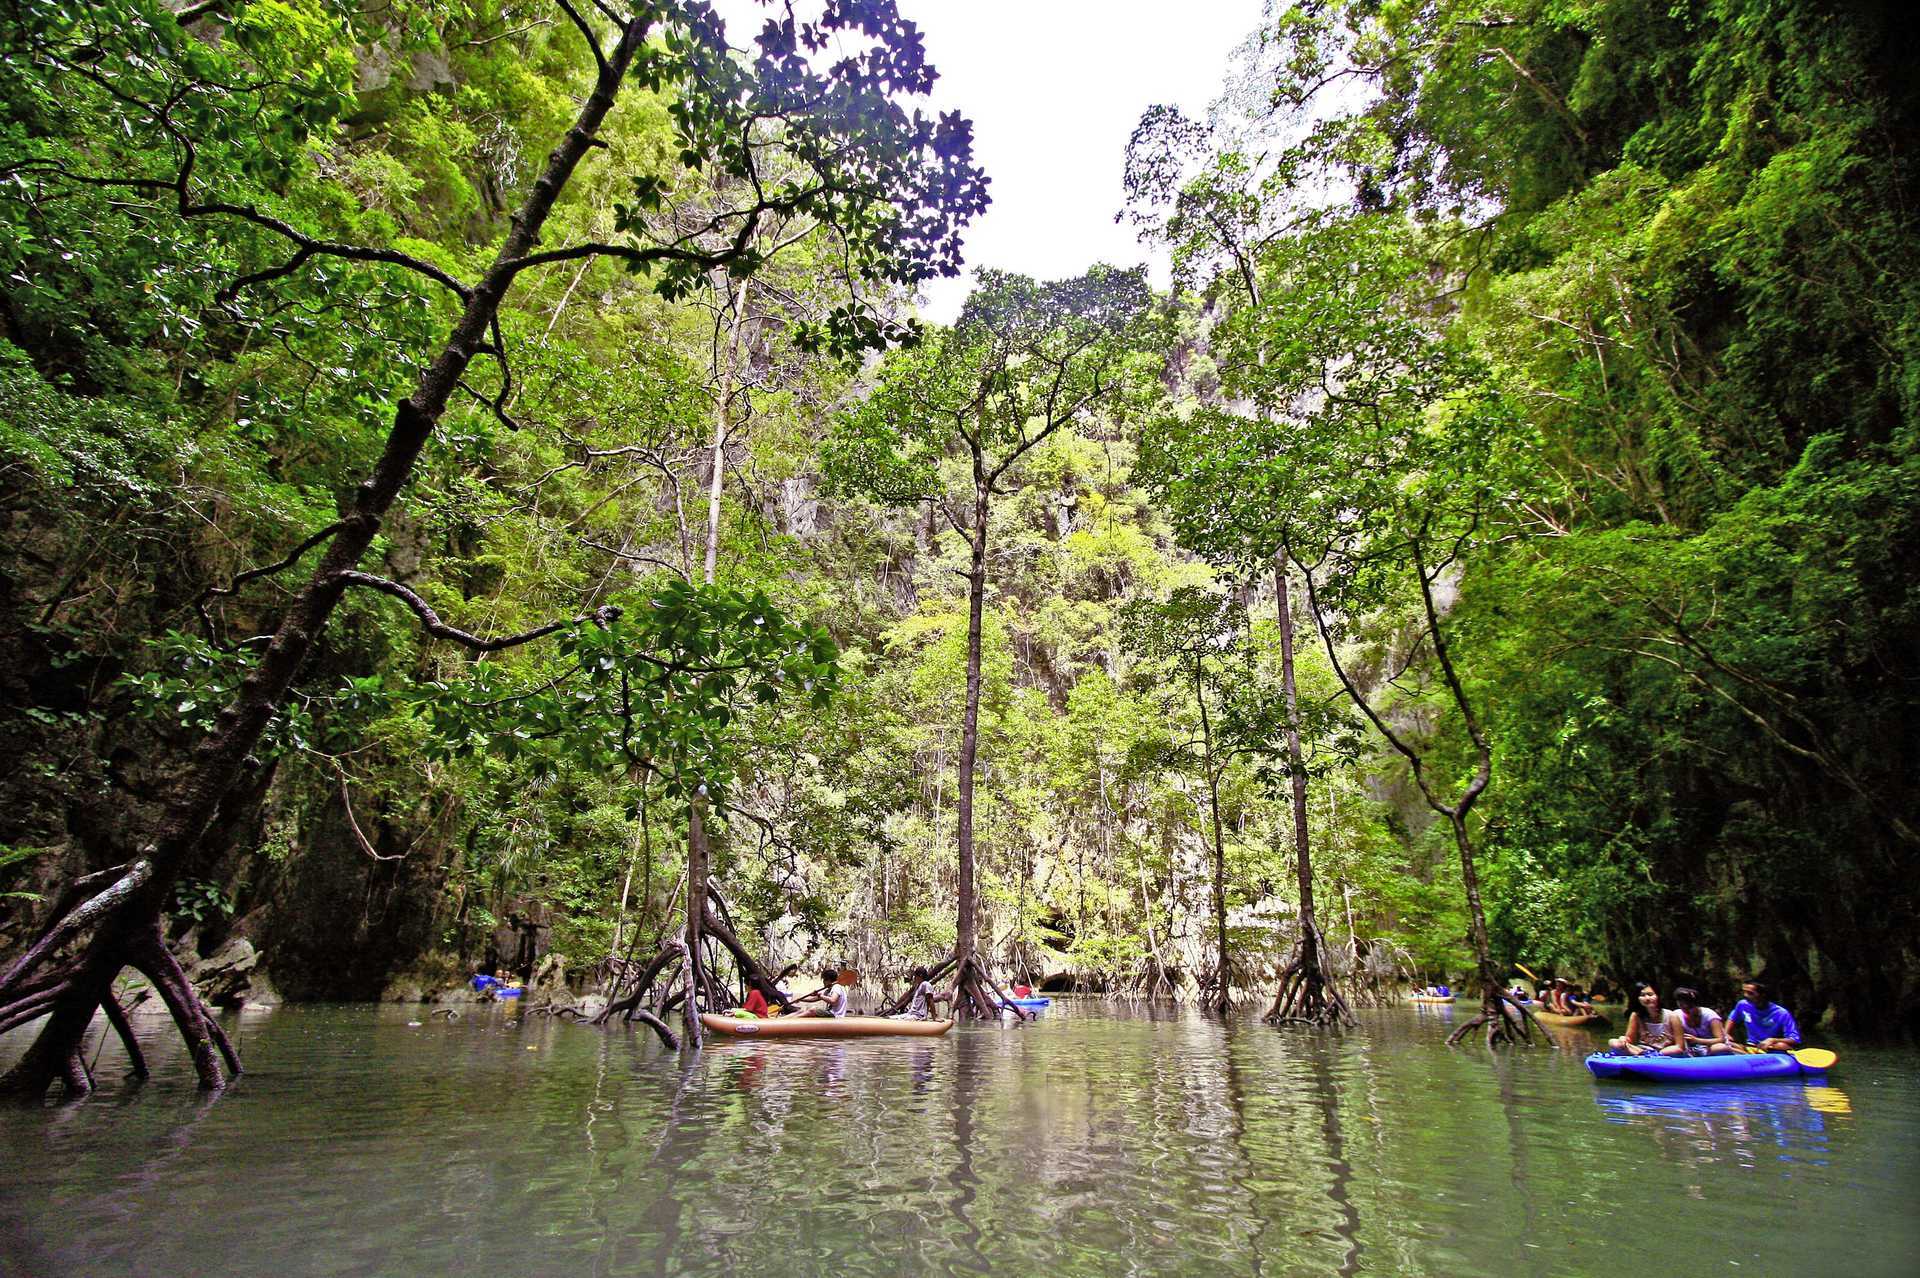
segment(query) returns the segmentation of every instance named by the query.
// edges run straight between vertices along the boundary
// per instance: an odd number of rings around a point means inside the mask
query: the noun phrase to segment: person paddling
[[[935,990],[930,981],[927,969],[917,965],[908,975],[913,987],[908,1006],[905,1011],[895,1014],[894,1019],[928,1020],[933,1018],[941,1001],[951,1001],[952,994]]]
[[[1785,1008],[1772,1001],[1767,988],[1762,982],[1750,979],[1742,985],[1742,997],[1726,1018],[1727,1034],[1737,1041],[1768,1051],[1789,1051],[1801,1047],[1801,1038],[1792,1014]]]
[[[839,984],[840,972],[835,968],[828,967],[822,971],[823,989],[805,997],[806,1000],[823,999],[824,1005],[793,1014],[805,1017],[828,1018],[846,1017],[848,1009],[848,995],[845,988]]]

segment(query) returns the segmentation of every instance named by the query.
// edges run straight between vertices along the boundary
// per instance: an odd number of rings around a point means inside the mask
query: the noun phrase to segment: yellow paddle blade
[[[1838,1062],[1837,1054],[1828,1049],[1798,1049],[1790,1054],[1804,1067],[1821,1070],[1829,1069]]]
[[[1524,965],[1516,962],[1514,967],[1536,982],[1540,981],[1538,975]]]

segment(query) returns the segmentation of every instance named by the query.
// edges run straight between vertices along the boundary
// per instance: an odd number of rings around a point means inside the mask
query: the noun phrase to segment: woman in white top
[[[1611,1040],[1610,1045],[1615,1051],[1623,1051],[1630,1055],[1650,1055],[1683,1056],[1687,1054],[1684,1025],[1679,1013],[1663,1009],[1657,989],[1651,985],[1642,983],[1636,986],[1634,1000],[1635,1007],[1630,1017],[1626,1035]]]
[[[1716,1010],[1699,1005],[1697,991],[1689,987],[1678,987],[1675,992],[1684,1040],[1689,1055],[1727,1054],[1733,1051],[1727,1042],[1724,1020]]]

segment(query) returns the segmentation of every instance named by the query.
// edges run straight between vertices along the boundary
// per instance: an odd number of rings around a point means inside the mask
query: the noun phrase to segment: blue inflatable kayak
[[[1586,1066],[1596,1078],[1654,1082],[1691,1083],[1726,1083],[1788,1078],[1797,1076],[1824,1077],[1825,1071],[1808,1068],[1793,1057],[1783,1053],[1720,1055],[1701,1057],[1636,1056],[1595,1053],[1586,1057]]]
[[[1015,998],[1008,1000],[1002,1000],[1002,1007],[1013,1006],[1030,1011],[1041,1010],[1050,1007],[1052,1001],[1049,997],[1033,996],[1035,997]]]

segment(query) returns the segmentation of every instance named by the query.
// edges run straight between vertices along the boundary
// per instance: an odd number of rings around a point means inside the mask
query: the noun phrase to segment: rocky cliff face
[[[0,774],[0,954],[16,948],[34,933],[65,881],[112,864],[152,823],[192,740],[140,716],[119,680],[155,662],[140,640],[194,615],[183,584],[217,578],[207,567],[161,559],[130,575],[86,586],[85,541],[73,515],[48,506],[49,494],[0,486],[0,755],[11,763]],[[172,932],[189,970],[207,973],[201,987],[217,1004],[258,998],[369,999],[381,996],[394,972],[419,965],[447,942],[454,913],[444,891],[448,866],[460,851],[447,834],[445,814],[360,794],[358,820],[371,851],[353,833],[338,789],[316,783],[311,770],[266,762],[220,817],[185,885]],[[309,679],[333,680],[360,663],[354,655],[330,649],[317,654]],[[432,963],[457,979],[457,951]]]

